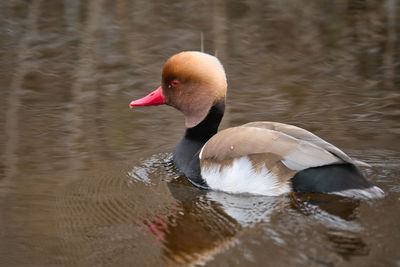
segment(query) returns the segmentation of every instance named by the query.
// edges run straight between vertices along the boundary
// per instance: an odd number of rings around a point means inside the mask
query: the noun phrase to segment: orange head
[[[195,126],[201,122],[207,115],[212,106],[219,101],[224,100],[226,96],[227,85],[225,72],[223,67],[219,60],[215,57],[204,53],[191,51],[189,52],[181,52],[169,58],[164,66],[162,74],[162,85],[156,90],[144,98],[130,102],[130,107],[142,105],[153,105],[168,104],[178,109],[184,114],[186,127],[190,128]]]

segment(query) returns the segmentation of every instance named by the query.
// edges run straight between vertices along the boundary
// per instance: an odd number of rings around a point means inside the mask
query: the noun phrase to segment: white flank
[[[335,192],[330,193],[333,194],[338,195],[340,196],[353,198],[362,199],[367,199],[380,198],[384,197],[385,194],[383,190],[376,186],[372,186],[372,187],[365,189],[352,189]]]
[[[264,166],[260,171],[255,171],[248,157],[242,157],[234,160],[231,166],[225,166],[221,168],[221,165],[215,164],[201,169],[201,174],[203,178],[212,189],[233,193],[247,193],[260,195],[275,196],[290,192],[290,186],[286,184],[280,187],[277,177]]]

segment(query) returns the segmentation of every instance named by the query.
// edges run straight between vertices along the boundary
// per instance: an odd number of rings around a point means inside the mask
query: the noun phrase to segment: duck
[[[184,51],[170,57],[163,67],[160,87],[146,96],[130,102],[130,108],[165,104],[173,107],[183,113],[186,127],[183,136],[177,144],[173,154],[173,162],[178,172],[182,173],[195,186],[202,189],[208,189],[237,194],[247,194],[271,196],[277,196],[292,193],[323,193],[356,198],[379,198],[384,196],[384,192],[378,187],[368,181],[357,166],[369,166],[368,164],[350,157],[340,149],[305,129],[292,125],[277,122],[265,121],[250,122],[242,125],[218,131],[225,109],[227,89],[227,81],[224,67],[217,57],[199,51]]]

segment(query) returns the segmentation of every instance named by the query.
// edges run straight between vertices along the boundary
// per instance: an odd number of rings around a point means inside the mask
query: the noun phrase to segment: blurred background
[[[400,266],[398,250],[400,243],[400,2],[396,0],[337,0],[333,1],[245,0],[154,1],[150,0],[1,0],[0,5],[0,240],[0,266],[56,266],[60,265],[97,266],[154,266],[200,264],[211,266],[281,266]],[[275,198],[233,195],[195,189],[172,167],[171,154],[184,129],[183,115],[168,106],[128,109],[129,101],[146,95],[159,86],[163,64],[171,55],[184,50],[200,50],[203,44],[205,52],[218,56],[225,68],[228,79],[227,110],[220,129],[260,120],[290,123],[307,129],[342,149],[351,156],[369,163],[373,167],[361,169],[367,177],[386,192],[385,199],[360,201],[320,195]]]

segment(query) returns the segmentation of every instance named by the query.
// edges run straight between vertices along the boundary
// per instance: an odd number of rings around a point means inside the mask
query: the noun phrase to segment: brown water
[[[400,2],[396,0],[374,1],[355,0],[321,1],[221,1],[31,0],[1,0],[0,5],[0,148],[2,159],[0,166],[0,266],[157,266],[203,263],[212,266],[400,266]],[[321,195],[269,197],[234,195],[196,189],[175,171],[171,160],[172,152],[184,129],[183,116],[168,106],[141,108],[130,112],[128,105],[131,100],[145,95],[159,85],[162,65],[169,56],[183,50],[200,50],[200,34],[204,35],[204,50],[213,54],[217,52],[226,69],[229,81],[228,107],[221,128],[239,125],[249,121],[268,120],[294,124],[312,131],[346,151],[349,155],[369,163],[373,167],[361,169],[367,177],[386,192],[386,198],[360,201]]]

